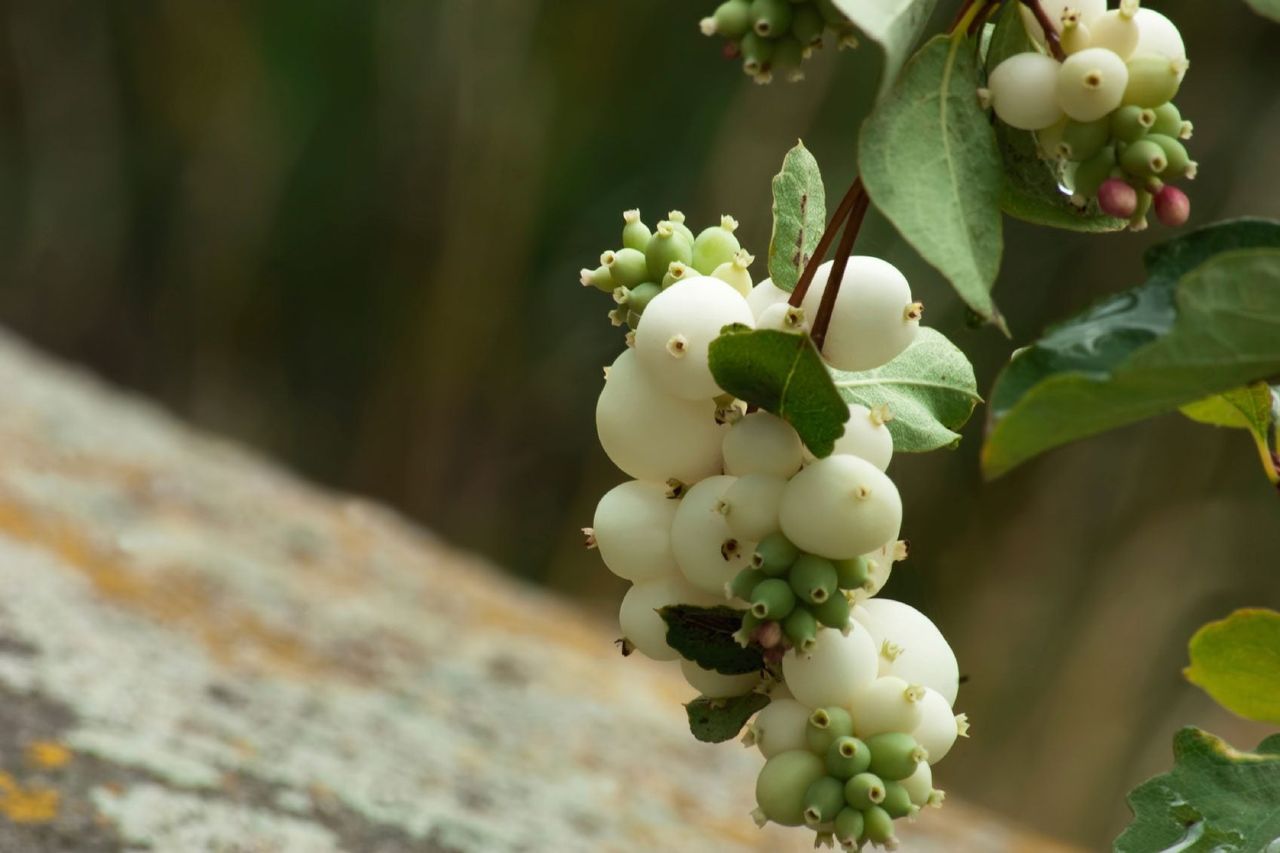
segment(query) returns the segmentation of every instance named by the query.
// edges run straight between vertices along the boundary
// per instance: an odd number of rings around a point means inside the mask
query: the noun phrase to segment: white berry
[[[831,316],[822,351],[825,360],[838,369],[850,371],[868,370],[883,365],[901,353],[915,338],[919,325],[919,305],[913,302],[909,285],[905,277],[895,266],[881,259],[869,256],[850,256],[848,260]],[[820,266],[801,305],[810,323],[817,317],[833,264],[830,260]]]
[[[732,475],[765,474],[788,478],[798,471],[802,464],[803,445],[796,431],[787,422],[768,412],[756,411],[741,418],[728,430],[723,443],[724,472]]]
[[[930,763],[935,764],[943,758],[951,749],[960,733],[959,720],[944,697],[934,689],[925,688],[923,700],[919,703],[921,712],[919,721],[913,728],[904,730],[910,731],[923,748],[928,752]]]
[[[754,317],[758,319],[767,308],[774,305],[787,302],[792,294],[777,287],[770,278],[766,278],[754,286],[746,298],[749,307]]]
[[[741,570],[749,566],[756,542],[739,539],[732,534],[724,516],[719,510],[721,499],[737,478],[721,475],[707,478],[694,485],[680,502],[671,530],[671,542],[676,561],[684,577],[696,587],[708,593],[724,596],[725,587]]]
[[[720,699],[741,696],[751,692],[761,682],[761,676],[757,673],[750,673],[735,675],[725,675],[715,671],[706,669],[689,660],[681,659],[680,668],[685,680],[704,697],[711,699]]]
[[[886,732],[913,732],[920,724],[924,714],[922,704],[927,688],[910,684],[898,676],[889,675],[878,678],[862,690],[851,705],[855,733],[860,739]]]
[[[708,347],[726,325],[738,323],[754,327],[754,318],[743,296],[724,281],[707,275],[677,281],[654,297],[645,310],[635,334],[635,347],[642,365],[657,385],[670,394],[688,400],[708,399],[721,394],[708,365]]]
[[[1133,52],[1134,56],[1151,55],[1163,56],[1179,64],[1180,74],[1185,76],[1187,54],[1185,44],[1177,27],[1169,18],[1157,11],[1145,7],[1138,10],[1134,18],[1139,28],[1139,40]]]
[[[1060,68],[1059,63],[1052,57],[1034,52],[1025,52],[1008,57],[993,69],[989,76],[988,89],[991,105],[999,118],[1012,127],[1027,130],[1042,130],[1055,124],[1064,114],[1058,102],[1057,91]]]
[[[593,521],[592,534],[605,565],[617,576],[635,582],[673,574],[678,571],[670,542],[670,531],[679,502],[668,497],[667,487],[663,484],[639,481],[630,481],[616,486],[604,495],[597,506]]]
[[[812,708],[836,705],[845,706],[852,703],[860,691],[866,688],[877,676],[877,648],[870,633],[861,625],[851,620],[848,635],[836,630],[821,630],[817,632],[815,644],[806,655],[793,648],[785,654],[782,662],[784,678],[797,701]]]
[[[806,731],[811,709],[792,698],[775,698],[759,714],[749,729],[754,743],[766,759],[783,752],[807,749]]]
[[[680,655],[666,643],[666,623],[657,612],[659,608],[679,604],[688,604],[700,606],[711,606],[723,602],[718,598],[699,591],[681,577],[674,575],[634,584],[626,594],[620,606],[619,621],[624,638],[634,645],[636,649],[649,658],[660,661],[675,660]]]
[[[1080,22],[1088,26],[1095,19],[1106,12],[1106,0],[1056,0],[1056,2],[1045,2],[1044,8],[1055,29],[1060,31],[1062,27],[1061,23],[1063,14],[1069,12],[1078,12]],[[1028,34],[1041,46],[1045,46],[1044,32],[1035,15],[1028,6],[1020,4],[1019,8]]]
[[[897,675],[908,682],[935,689],[953,706],[959,687],[959,669],[954,653],[937,627],[924,614],[907,604],[883,598],[873,598],[862,602],[854,609],[853,618],[867,629],[879,655],[879,675]]]
[[[741,542],[758,542],[778,530],[779,506],[787,482],[784,478],[768,474],[751,474],[739,478],[729,486],[720,499],[718,506],[732,536]]]
[[[833,454],[845,454],[859,457],[869,462],[882,471],[886,470],[892,458],[893,452],[893,440],[885,421],[886,413],[880,409],[872,410],[860,404],[849,404],[849,418],[845,425],[845,433],[836,441]]]
[[[1062,64],[1059,72],[1057,90],[1059,104],[1065,113],[1077,122],[1088,122],[1100,119],[1120,106],[1129,78],[1129,71],[1123,60],[1111,50],[1100,47],[1092,47],[1069,56]]]
[[[1089,24],[1090,32],[1090,46],[1110,50],[1122,60],[1126,60],[1133,55],[1140,40],[1140,26],[1135,16],[1138,10],[1136,1],[1131,6],[1122,1],[1120,8],[1105,13]]]
[[[782,533],[800,549],[831,559],[843,559],[856,557],[898,538],[903,508],[898,491],[891,480],[871,463],[855,456],[839,455],[817,460],[792,478],[783,494],[779,514]]]

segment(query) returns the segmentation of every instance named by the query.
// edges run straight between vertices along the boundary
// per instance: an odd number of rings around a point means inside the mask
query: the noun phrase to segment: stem
[[[811,283],[837,232],[850,213],[858,197],[863,194],[860,179],[855,179],[842,199],[807,263],[788,301],[792,307],[800,307]]]
[[[817,315],[814,319],[811,337],[816,348],[821,352],[849,257],[857,235],[869,206],[869,198],[865,192],[860,192],[846,222]],[[855,181],[856,185],[861,189],[861,181]]]
[[[1057,29],[1043,6],[1041,0],[1017,0],[1032,11],[1043,30],[1046,43],[1053,57],[1060,62],[1066,59],[1066,55],[1061,45]]]

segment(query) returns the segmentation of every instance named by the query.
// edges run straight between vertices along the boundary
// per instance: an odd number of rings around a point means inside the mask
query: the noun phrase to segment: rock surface
[[[55,367],[7,336],[0,336],[0,715],[0,851],[432,851],[779,851],[808,849],[805,833],[756,829],[748,817],[758,756],[733,745],[699,745],[687,734],[679,704],[691,697],[673,668],[618,657],[609,629],[366,503],[319,492],[236,447],[195,434],[154,408],[104,389],[86,377]],[[1065,848],[1021,833],[954,800],[903,831],[904,849],[916,851],[1051,851]]]

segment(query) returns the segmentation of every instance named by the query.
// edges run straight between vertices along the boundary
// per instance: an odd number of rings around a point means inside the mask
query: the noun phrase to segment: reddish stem
[[[1033,12],[1044,33],[1046,43],[1055,59],[1061,62],[1067,57],[1061,45],[1059,34],[1055,25],[1044,8],[1040,0],[1018,0]]]
[[[863,195],[861,180],[856,178],[842,199],[807,263],[788,301],[792,307],[800,307],[811,283],[842,223],[846,220],[859,196]]]
[[[846,222],[827,283],[823,293],[819,309],[813,323],[811,337],[816,348],[821,352],[849,257],[861,225],[869,206],[869,198],[865,192],[860,192]]]

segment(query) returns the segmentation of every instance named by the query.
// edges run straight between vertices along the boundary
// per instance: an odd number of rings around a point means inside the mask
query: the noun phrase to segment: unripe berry
[[[739,225],[732,216],[723,215],[719,225],[708,227],[698,234],[693,243],[692,265],[700,272],[709,276],[720,265],[732,261],[741,248],[738,239],[733,233]]]
[[[832,0],[814,0],[814,5],[820,13],[824,21],[833,28],[837,28],[848,26],[849,22],[846,16],[839,9]]]
[[[748,414],[735,423],[726,434],[723,447],[725,471],[731,475],[767,474],[788,479],[801,468],[802,461],[802,443],[797,433],[787,422],[770,413],[761,410]]]
[[[646,281],[649,277],[644,254],[636,249],[625,248],[615,251],[605,251],[601,257],[601,263],[609,270],[611,279],[616,287],[632,287]]]
[[[837,572],[831,561],[809,554],[804,554],[797,559],[789,572],[789,582],[798,599],[810,604],[819,605],[827,601],[837,590]]]
[[[759,318],[764,310],[775,304],[788,302],[791,294],[777,287],[769,277],[754,285],[746,300],[754,316]]]
[[[759,569],[769,576],[779,576],[784,574],[788,571],[800,554],[799,550],[781,532],[768,535],[758,543],[751,561],[752,567]]]
[[[712,16],[703,19],[700,25],[704,35],[719,35],[731,40],[737,40],[750,30],[752,21],[750,10],[750,0],[725,0],[715,10]]]
[[[805,799],[809,786],[825,775],[825,768],[822,760],[806,750],[795,750],[780,753],[769,758],[756,781],[756,796],[760,817],[785,826],[799,826],[804,823]]]
[[[863,772],[853,776],[847,781],[844,791],[847,804],[854,808],[865,810],[874,806],[883,801],[885,794],[884,782],[880,777],[870,772]]]
[[[783,75],[788,82],[798,82],[804,79],[805,75],[800,66],[808,54],[809,48],[792,35],[785,35],[779,39],[774,51],[771,64],[773,69]]]
[[[885,782],[885,797],[880,807],[893,819],[911,816],[919,811],[919,807],[914,805],[907,790],[901,782]]]
[[[687,279],[699,277],[699,273],[693,267],[679,261],[673,261],[668,267],[668,269],[661,282],[661,287],[664,291],[675,283]]]
[[[1140,28],[1135,16],[1139,8],[1138,0],[1121,0],[1119,8],[1108,12],[1098,17],[1090,23],[1091,46],[1112,51],[1122,60],[1126,60],[1133,55],[1140,38]]]
[[[753,28],[756,34],[762,37],[777,37],[786,33],[790,29],[793,11],[791,4],[786,0],[752,0],[750,12],[753,20]]]
[[[1153,118],[1150,132],[1176,138],[1182,138],[1184,123],[1179,110],[1173,103],[1169,102],[1158,106],[1151,110]]]
[[[1153,108],[1172,100],[1177,93],[1188,63],[1184,60],[1172,60],[1165,57],[1153,55],[1140,55],[1131,58],[1127,64],[1128,75],[1123,95],[1123,103]]]
[[[885,732],[911,732],[918,726],[923,718],[922,702],[926,694],[926,689],[917,685],[912,685],[897,676],[883,676],[868,685],[861,691],[852,705],[855,734],[862,739]]]
[[[1060,37],[1060,45],[1066,55],[1074,54],[1091,46],[1093,40],[1089,26],[1081,20],[1078,13],[1072,13],[1063,15]]]
[[[668,220],[659,222],[655,231],[650,238],[644,251],[649,278],[660,281],[673,261],[679,261],[685,264],[692,264],[692,241],[675,228],[675,224]]]
[[[893,563],[905,557],[905,553],[899,554],[899,549],[905,548],[905,542],[894,541],[865,555],[868,572],[867,581],[858,589],[854,590],[857,600],[864,600],[878,594],[887,582],[891,574]]]
[[[679,503],[667,497],[665,488],[662,484],[632,480],[614,487],[601,498],[594,515],[592,533],[602,559],[611,572],[624,579],[637,582],[674,574],[677,569],[670,542],[670,531]]]
[[[1110,128],[1113,136],[1123,142],[1130,143],[1136,141],[1152,131],[1157,119],[1157,113],[1150,109],[1131,104],[1120,107],[1111,114],[1110,121]]]
[[[619,620],[623,636],[639,651],[647,657],[659,661],[676,660],[680,655],[666,643],[666,624],[657,611],[659,608],[679,604],[710,606],[719,602],[717,598],[699,591],[678,576],[669,576],[634,584],[625,595],[620,607]]]
[[[649,303],[661,290],[660,286],[652,282],[644,282],[633,287],[627,292],[624,304],[630,312],[641,315]]]
[[[909,285],[905,277],[895,266],[879,258],[855,255],[848,258],[839,293],[835,301],[822,353],[824,360],[838,369],[852,371],[868,370],[885,364],[906,349],[915,338],[919,324],[919,303],[913,302]],[[803,302],[806,317],[817,317],[833,264],[830,260],[820,266]]]
[[[744,297],[748,296],[752,289],[752,283],[749,268],[755,258],[744,250],[739,250],[732,260],[722,263],[713,270],[712,277],[722,280],[729,284]]]
[[[1066,125],[1070,120],[1064,114],[1059,120],[1049,127],[1034,132],[1033,135],[1037,145],[1037,154],[1041,159],[1050,160],[1057,160],[1061,156],[1059,148]]]
[[[861,688],[876,678],[878,666],[877,648],[867,630],[852,620],[848,625],[848,635],[836,630],[819,631],[813,648],[806,654],[791,650],[784,655],[782,663],[784,679],[798,701],[811,707],[846,705],[853,700]]]
[[[681,672],[688,683],[703,696],[709,699],[722,699],[746,695],[751,692],[759,685],[761,678],[758,673],[750,673],[735,675],[725,675],[713,670],[704,669],[692,661],[680,659]]]
[[[1111,136],[1111,121],[1105,116],[1092,122],[1069,121],[1064,128],[1059,147],[1059,154],[1066,159],[1079,162],[1095,156],[1108,142]]]
[[[839,588],[849,590],[860,588],[867,582],[869,575],[868,559],[864,556],[860,555],[856,557],[833,561],[837,574]]]
[[[1098,188],[1097,197],[1099,207],[1103,213],[1109,216],[1126,219],[1130,218],[1136,210],[1138,200],[1137,191],[1131,184],[1124,180],[1116,178],[1109,178]]]
[[[749,566],[755,543],[741,541],[732,535],[723,515],[716,510],[725,493],[737,479],[729,476],[712,476],[697,482],[681,500],[671,527],[671,543],[674,556],[682,573],[694,586],[709,593],[723,595],[726,584],[732,581],[741,570]]]
[[[864,817],[860,810],[850,806],[845,806],[837,815],[834,825],[834,834],[839,844],[847,850],[856,849],[864,835],[865,829]]]
[[[640,218],[640,212],[637,208],[623,212],[624,224],[621,237],[623,246],[630,249],[634,249],[643,253],[646,249],[652,234],[649,228]]]
[[[1011,56],[1000,63],[989,75],[987,89],[991,106],[1002,121],[1015,128],[1027,130],[1039,130],[1050,127],[1064,115],[1055,94],[1058,83],[1059,63],[1052,57],[1036,52],[1026,52]]]
[[[1074,197],[1079,204],[1083,204],[1096,196],[1103,182],[1109,178],[1116,165],[1116,154],[1113,146],[1106,146],[1095,156],[1079,164],[1075,170],[1073,177]]]
[[[1162,147],[1148,136],[1126,146],[1119,160],[1120,167],[1128,174],[1141,179],[1154,177],[1163,173],[1168,165],[1168,159]]]
[[[919,743],[928,752],[930,764],[936,764],[948,754],[961,732],[960,720],[942,695],[931,689],[926,689],[920,705],[921,713],[919,722],[909,730]]]
[[[757,318],[757,329],[767,329],[795,334],[809,332],[809,325],[803,308],[796,308],[785,302],[780,302],[765,309]]]
[[[784,620],[792,611],[796,603],[796,598],[788,583],[780,578],[768,578],[756,586],[752,593],[752,602],[751,613],[759,619],[778,621]]]
[[[883,598],[873,598],[863,602],[854,610],[853,620],[867,629],[879,657],[879,675],[895,675],[912,684],[918,684],[939,691],[949,704],[954,704],[959,685],[959,667],[953,652],[939,630],[924,614],[907,604]]]
[[[1153,204],[1157,218],[1160,222],[1168,227],[1178,227],[1186,223],[1190,214],[1190,200],[1183,191],[1171,185],[1166,185],[1154,195]]]
[[[808,751],[806,732],[811,711],[805,706],[791,698],[775,698],[760,713],[750,727],[751,736],[755,745],[767,759],[781,753],[795,750]]]
[[[806,732],[806,742],[809,749],[816,755],[825,757],[833,744],[841,738],[851,737],[853,732],[853,722],[850,713],[837,705],[817,709],[810,715]]]
[[[739,478],[726,490],[717,507],[724,517],[731,535],[742,541],[758,542],[769,535],[778,531],[778,509],[787,480],[768,474],[751,474]]]
[[[771,62],[775,46],[775,41],[759,35],[753,30],[744,35],[740,43],[740,47],[743,59],[743,71],[754,77],[767,72]]]
[[[807,825],[814,827],[834,820],[839,811],[845,807],[844,781],[829,776],[825,776],[811,784],[805,794],[806,807],[804,817]]]
[[[762,571],[752,568],[747,568],[740,571],[729,584],[727,591],[730,597],[749,601],[752,593],[756,586],[767,577]]]
[[[846,422],[844,434],[836,440],[832,455],[853,455],[870,463],[882,472],[886,470],[893,456],[893,439],[886,425],[889,415],[886,409],[878,407],[874,410],[860,404],[854,403],[849,405],[849,418]]]
[[[783,631],[789,642],[802,654],[811,651],[816,641],[816,637],[819,625],[814,615],[807,606],[799,605],[792,609],[783,622]]]
[[[922,807],[930,803],[934,791],[932,781],[932,771],[929,762],[921,762],[914,773],[909,777],[899,782],[906,790],[913,804]]]
[[[1178,29],[1164,14],[1148,8],[1138,9],[1134,19],[1138,25],[1140,34],[1138,43],[1134,51],[1134,55],[1158,55],[1182,64],[1183,74],[1185,74],[1187,54],[1184,42]]]
[[[1186,149],[1180,142],[1172,137],[1161,134],[1153,133],[1146,138],[1159,145],[1166,157],[1167,161],[1165,172],[1168,180],[1179,176],[1188,177],[1194,177],[1195,169]]]
[[[821,44],[825,25],[821,13],[814,3],[804,3],[796,6],[794,10],[791,28],[791,34],[800,42],[805,45],[817,46]]]
[[[618,285],[613,282],[608,266],[602,265],[594,269],[584,268],[580,269],[580,283],[585,287],[594,287],[606,293],[612,293]]]
[[[623,352],[611,366],[596,408],[597,429],[601,445],[612,462],[630,476],[638,479],[662,483],[673,478],[689,484],[717,473],[721,467],[720,448],[727,428],[715,423],[715,404],[709,399],[696,401],[682,400],[663,393],[650,379],[639,363],[636,351],[629,349]]]
[[[693,233],[686,223],[686,216],[682,211],[676,210],[670,210],[667,215],[667,220],[672,226],[674,230],[683,236],[691,247],[695,239]]]
[[[669,394],[688,400],[711,398],[722,393],[708,367],[708,347],[726,325],[738,323],[754,327],[754,319],[742,296],[729,285],[718,279],[702,276],[677,282],[662,292],[649,303],[636,333],[635,349],[642,364],[652,379]]]
[[[824,603],[812,607],[813,614],[821,625],[842,630],[846,627],[849,621],[851,606],[848,600],[843,593],[831,595]]]
[[[855,456],[839,455],[817,460],[794,476],[784,490],[779,512],[781,531],[802,550],[832,559],[851,558],[870,551],[887,541],[897,539],[902,515],[901,499],[893,482],[871,463]]]
[[[1106,12],[1106,0],[1053,0],[1044,3],[1044,8],[1055,29],[1061,30],[1061,22],[1065,14],[1074,12],[1082,24],[1089,25],[1098,17]],[[1027,32],[1041,47],[1045,47],[1044,32],[1032,10],[1024,5],[1020,5],[1020,12]]]
[[[864,742],[853,736],[843,736],[836,739],[829,745],[825,758],[828,773],[837,779],[847,780],[860,773],[865,772],[870,765],[870,751]]]
[[[886,732],[863,738],[871,753],[870,771],[886,782],[904,780],[914,773],[918,764],[928,760],[927,753],[910,734],[902,732]]]
[[[1113,52],[1104,48],[1090,48],[1067,57],[1060,67],[1057,85],[1058,102],[1065,113],[1076,121],[1089,122],[1103,118],[1120,105],[1129,81],[1129,72],[1124,62]]]

